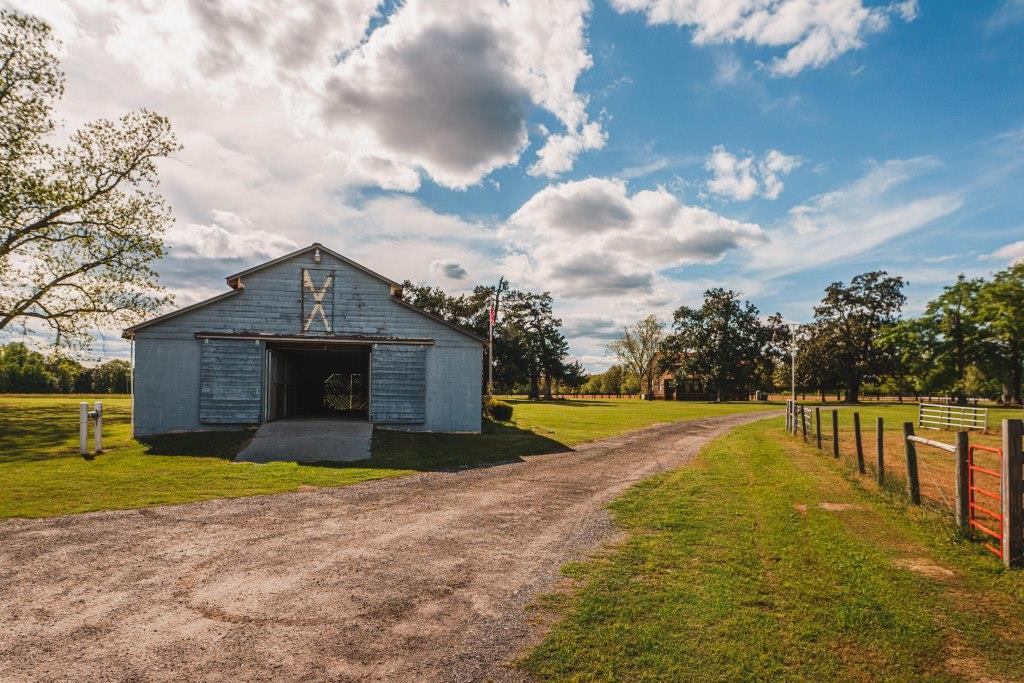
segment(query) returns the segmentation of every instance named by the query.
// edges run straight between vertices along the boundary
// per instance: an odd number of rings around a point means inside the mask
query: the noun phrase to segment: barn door
[[[409,424],[425,422],[426,360],[425,348],[421,346],[376,344],[371,354],[371,364],[370,421],[388,424]]]
[[[277,351],[269,350],[268,355],[266,391],[266,420],[270,421],[283,418],[288,416],[290,407],[288,403],[288,375],[289,365],[286,357]]]
[[[200,362],[200,422],[206,424],[251,424],[260,422],[261,408],[263,349],[262,345],[251,340],[235,340],[203,339]]]

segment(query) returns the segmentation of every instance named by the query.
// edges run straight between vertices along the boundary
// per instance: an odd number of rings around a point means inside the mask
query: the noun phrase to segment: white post
[[[87,445],[88,435],[88,402],[80,402],[80,428],[79,432],[80,440],[80,446],[79,450],[81,455],[88,455],[88,449]]]
[[[102,444],[102,409],[103,411],[102,402],[96,401],[94,404],[94,408],[96,416],[96,420],[94,430],[94,449],[97,454],[102,453],[103,449]]]

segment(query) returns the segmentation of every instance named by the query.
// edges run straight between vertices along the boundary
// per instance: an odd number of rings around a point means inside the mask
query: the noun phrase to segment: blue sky
[[[504,275],[516,286],[553,291],[574,353],[595,370],[606,364],[604,343],[620,326],[651,311],[667,319],[675,306],[695,302],[709,285],[739,289],[765,313],[780,311],[790,320],[807,320],[825,285],[867,270],[884,269],[908,278],[911,315],[957,274],[985,275],[1024,255],[1024,2],[872,2],[868,0],[781,0],[731,3],[732,14],[710,0],[515,0],[499,3],[345,1],[238,3],[95,3],[25,2],[21,6],[49,18],[64,41],[69,90],[60,111],[68,126],[142,106],[169,114],[186,150],[162,167],[163,188],[177,215],[162,273],[182,305],[220,292],[224,275],[306,243],[318,240],[396,279],[430,281],[456,292]],[[98,353],[123,354],[114,331],[106,331]]]

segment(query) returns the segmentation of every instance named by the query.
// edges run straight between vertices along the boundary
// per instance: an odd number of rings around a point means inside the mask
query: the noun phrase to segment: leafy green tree
[[[608,344],[608,350],[617,357],[623,367],[638,378],[645,389],[645,400],[654,400],[653,387],[654,377],[657,372],[662,343],[665,337],[665,325],[652,314],[637,322],[624,328],[622,336]]]
[[[824,403],[827,391],[837,387],[839,383],[839,369],[828,338],[815,324],[801,325],[797,332],[797,346],[796,363],[797,385],[799,389],[816,391]]]
[[[41,20],[6,9],[0,11],[0,331],[19,324],[26,328],[38,325],[50,329],[57,347],[86,347],[96,326],[129,323],[156,310],[170,299],[159,286],[152,264],[164,255],[163,233],[172,220],[166,202],[156,193],[157,161],[180,149],[166,119],[145,109],[127,114],[118,121],[98,120],[69,135],[67,144],[56,148],[48,139],[57,131],[52,115],[53,104],[62,96],[64,77],[56,57],[58,45],[49,26]]]
[[[14,342],[0,348],[0,393],[51,393],[58,390],[57,378],[47,369],[45,357],[38,352],[30,349],[23,343]]]
[[[99,393],[118,394],[130,393],[131,365],[126,361],[118,359],[105,362],[95,367],[92,374],[92,390]]]
[[[486,336],[488,329],[488,320],[487,313],[493,288],[478,286],[471,295],[450,295],[440,288],[425,284],[416,284],[406,279],[402,284],[403,299],[423,310],[438,316],[449,322],[457,324],[481,336]]]
[[[631,395],[641,393],[643,379],[631,372],[626,372],[624,371],[622,375],[622,380],[618,394],[627,394]]]
[[[897,321],[883,328],[876,337],[875,344],[881,354],[879,378],[881,387],[888,393],[897,395],[901,403],[905,395],[919,396],[923,392],[935,387],[937,383],[936,365],[933,359],[938,344],[935,338],[935,327],[923,319],[908,319]]]
[[[991,364],[996,372],[1004,378],[1003,402],[1022,405],[1022,371],[1024,335],[1024,263],[1018,263],[994,275],[992,280],[983,286],[978,296],[978,303],[981,317],[986,325],[986,331],[995,348]]]
[[[571,392],[575,393],[588,381],[589,376],[581,362],[577,360],[569,364],[565,365],[562,380],[563,384],[570,389]]]
[[[67,356],[59,354],[54,354],[46,359],[47,370],[54,376],[56,383],[55,391],[59,393],[74,393],[79,385],[79,378],[85,370],[81,363]]]
[[[585,393],[600,394],[617,394],[621,393],[623,380],[623,371],[620,365],[612,365],[603,373],[595,374],[591,375],[584,386],[583,390]]]
[[[814,310],[814,320],[816,332],[830,348],[840,380],[846,390],[846,402],[855,403],[859,401],[861,387],[866,377],[874,376],[883,369],[883,355],[874,343],[875,336],[887,326],[893,324],[906,301],[902,291],[906,283],[902,277],[890,276],[884,271],[873,271],[852,277],[849,286],[837,281],[829,285],[821,302]]]
[[[791,330],[780,313],[775,313],[762,320],[760,334],[762,351],[756,363],[754,378],[755,388],[771,393],[777,388],[775,377],[777,367],[781,364],[786,364],[789,353]]]
[[[983,284],[982,279],[968,279],[960,275],[955,284],[945,287],[940,295],[927,304],[921,323],[930,327],[931,334],[927,337],[932,343],[929,356],[934,368],[940,375],[939,383],[949,391],[958,405],[966,405],[967,393],[965,387],[968,369],[973,365],[981,362],[985,354],[985,333],[979,310],[979,297]]]
[[[528,386],[527,392],[531,398],[539,398],[542,388],[545,397],[550,399],[553,381],[562,379],[565,371],[564,358],[568,351],[568,345],[560,330],[561,322],[552,312],[553,300],[549,292],[538,294],[523,291],[513,290],[503,292],[496,318],[494,338],[494,370],[495,384],[507,390],[524,385]],[[489,311],[494,297],[495,287],[477,286],[470,295],[450,295],[440,288],[407,281],[403,283],[403,298],[418,307],[483,336],[489,333]]]
[[[553,300],[548,291],[541,294],[512,290],[504,296],[502,306],[505,316],[501,326],[503,333],[523,341],[519,346],[525,350],[525,369],[528,377],[530,398],[538,398],[540,394],[540,382],[543,381],[544,398],[550,399],[552,380],[562,377],[564,370],[564,359],[568,351],[568,344],[560,330],[561,320],[555,317],[552,310]]]
[[[662,345],[662,355],[667,361],[677,363],[675,373],[677,377],[697,378],[715,389],[717,401],[724,401],[729,394],[747,391],[757,378],[771,334],[761,322],[758,309],[749,302],[741,302],[736,291],[715,288],[705,291],[703,305],[698,308],[682,306],[674,312],[673,332]]]

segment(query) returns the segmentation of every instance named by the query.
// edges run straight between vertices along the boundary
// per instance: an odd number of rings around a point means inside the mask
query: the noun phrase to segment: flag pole
[[[493,306],[489,312],[488,369],[488,379],[487,390],[488,396],[493,396],[493,369],[494,365],[493,348],[493,335],[500,297],[503,286],[507,284],[503,277],[499,277],[499,282],[495,290]]]

